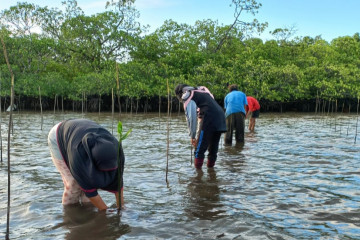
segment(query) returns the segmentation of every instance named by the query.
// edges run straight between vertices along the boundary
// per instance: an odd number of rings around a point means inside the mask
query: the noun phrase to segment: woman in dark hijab
[[[224,112],[220,105],[215,101],[213,96],[207,88],[202,86],[200,87],[192,87],[185,84],[179,84],[175,89],[175,93],[178,99],[183,103],[191,139],[191,143],[195,148],[195,159],[194,164],[197,169],[201,169],[204,161],[206,149],[208,150],[207,167],[211,168],[215,165],[221,133],[226,132],[226,125]]]
[[[107,206],[102,199],[96,190],[101,189],[111,192],[115,194],[118,207],[119,207],[118,198],[118,186],[119,182],[118,175],[119,168],[118,163],[118,155],[120,159],[121,179],[122,181],[125,157],[121,146],[118,141],[111,133],[101,126],[92,121],[84,119],[74,119],[70,120],[66,120],[54,126],[49,133],[48,140],[53,163],[61,174],[64,185],[64,191],[62,199],[64,206],[69,204],[90,202],[100,210],[106,210]],[[123,186],[121,186],[121,198],[123,198]]]

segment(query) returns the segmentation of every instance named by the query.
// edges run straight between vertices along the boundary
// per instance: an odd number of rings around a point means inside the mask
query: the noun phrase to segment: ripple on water
[[[219,147],[219,156],[214,170],[196,171],[191,164],[193,159],[184,115],[172,115],[170,124],[169,155],[167,159],[167,115],[149,114],[122,114],[121,120],[125,129],[134,129],[130,136],[123,144],[126,160],[124,179],[124,194],[126,206],[120,217],[114,212],[98,213],[90,206],[75,205],[64,208],[61,204],[62,188],[61,178],[52,164],[47,144],[47,134],[52,126],[63,119],[81,117],[89,118],[102,124],[116,134],[116,121],[112,121],[111,114],[44,114],[43,130],[40,130],[41,116],[35,113],[21,113],[14,116],[15,121],[11,155],[12,182],[11,219],[11,239],[18,239],[177,239],[360,239],[360,174],[358,166],[360,158],[360,143],[354,144],[354,137],[356,117],[351,115],[325,116],[306,114],[262,114],[258,120],[255,133],[246,131],[245,145],[223,146],[223,138]],[[5,230],[7,199],[7,189],[3,187],[0,191],[0,228]],[[6,159],[0,166],[0,185],[7,186]],[[111,206],[115,205],[113,194],[99,191],[106,203]],[[165,173],[168,160],[168,184]],[[2,127],[6,129],[6,115]]]

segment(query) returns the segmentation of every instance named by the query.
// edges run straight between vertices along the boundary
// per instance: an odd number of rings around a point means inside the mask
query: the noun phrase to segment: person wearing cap
[[[210,168],[214,167],[217,157],[219,142],[222,133],[226,132],[225,115],[220,105],[215,101],[213,96],[207,88],[202,86],[200,87],[192,87],[185,84],[178,84],[175,89],[175,93],[180,102],[182,102],[184,108],[192,144],[196,148],[194,153],[195,157],[194,164],[196,169],[201,169],[204,161],[206,151],[208,151],[207,162],[207,167]]]
[[[251,131],[254,131],[256,118],[260,117],[259,116],[260,110],[260,105],[258,101],[253,97],[249,96],[247,96],[248,105],[245,107],[246,115],[246,119],[251,113],[250,122],[249,120],[249,125],[248,129]]]
[[[248,105],[246,96],[243,92],[238,90],[238,86],[236,84],[228,85],[229,93],[225,97],[224,101],[224,105],[226,118],[227,131],[225,135],[224,144],[227,145],[232,145],[233,133],[235,129],[235,137],[236,143],[240,143],[240,144],[244,143],[245,139],[245,117],[246,115],[245,110],[245,106]]]
[[[119,167],[121,172],[121,202],[123,203],[123,183],[122,179],[125,159],[123,150],[117,139],[106,129],[93,121],[85,119],[73,119],[66,120],[55,125],[49,132],[48,139],[52,160],[55,166],[60,173],[64,184],[64,190],[62,198],[62,204],[65,205],[79,203],[91,203],[100,210],[105,210],[108,208],[99,194],[97,189],[101,189],[115,194],[117,205],[119,208],[118,195],[118,186],[119,182],[118,175]],[[120,168],[118,165],[118,156],[120,160]]]

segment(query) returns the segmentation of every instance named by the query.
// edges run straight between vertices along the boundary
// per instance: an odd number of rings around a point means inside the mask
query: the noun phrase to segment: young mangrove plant
[[[122,180],[123,166],[121,163],[120,155],[120,151],[118,151],[118,158],[117,156],[118,164],[118,182],[119,180],[118,189],[118,200],[119,204],[118,209],[118,214],[120,211],[122,206],[121,195],[122,195],[121,192]],[[132,129],[128,130],[124,135],[123,132],[123,126],[121,121],[119,121],[117,130],[119,135],[119,150],[122,146],[122,141],[126,139],[132,131]]]

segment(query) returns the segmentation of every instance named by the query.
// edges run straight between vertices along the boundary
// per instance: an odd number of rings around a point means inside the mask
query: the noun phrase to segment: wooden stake
[[[357,131],[358,125],[359,111],[359,102],[360,98],[358,96],[357,111],[357,116],[356,127],[355,134],[354,143],[356,143],[357,137]]]
[[[11,187],[10,180],[10,133],[12,124],[12,116],[14,101],[14,75],[11,66],[9,62],[7,53],[4,41],[2,35],[0,35],[0,39],[3,47],[4,55],[9,71],[11,75],[11,91],[10,104],[10,108],[8,134],[8,141],[7,145],[8,149],[7,153],[8,161],[8,165],[7,169],[8,173],[8,193],[7,214],[7,221],[6,234],[5,239],[10,239],[9,237],[9,233],[10,213],[10,185]]]
[[[40,85],[39,88],[39,99],[40,103],[41,117],[41,129],[42,131],[43,121],[43,116],[42,105],[41,92]]]
[[[119,119],[121,114],[121,109],[120,94],[120,89],[119,74],[119,70],[117,62],[116,65],[116,75],[117,91],[117,98],[118,102],[119,114]]]
[[[169,126],[170,110],[170,97],[169,82],[167,78],[167,87],[168,97],[168,101],[167,118],[167,144],[166,159],[167,157],[166,166],[166,181],[168,184],[168,170],[169,154],[169,134],[170,130]]]

